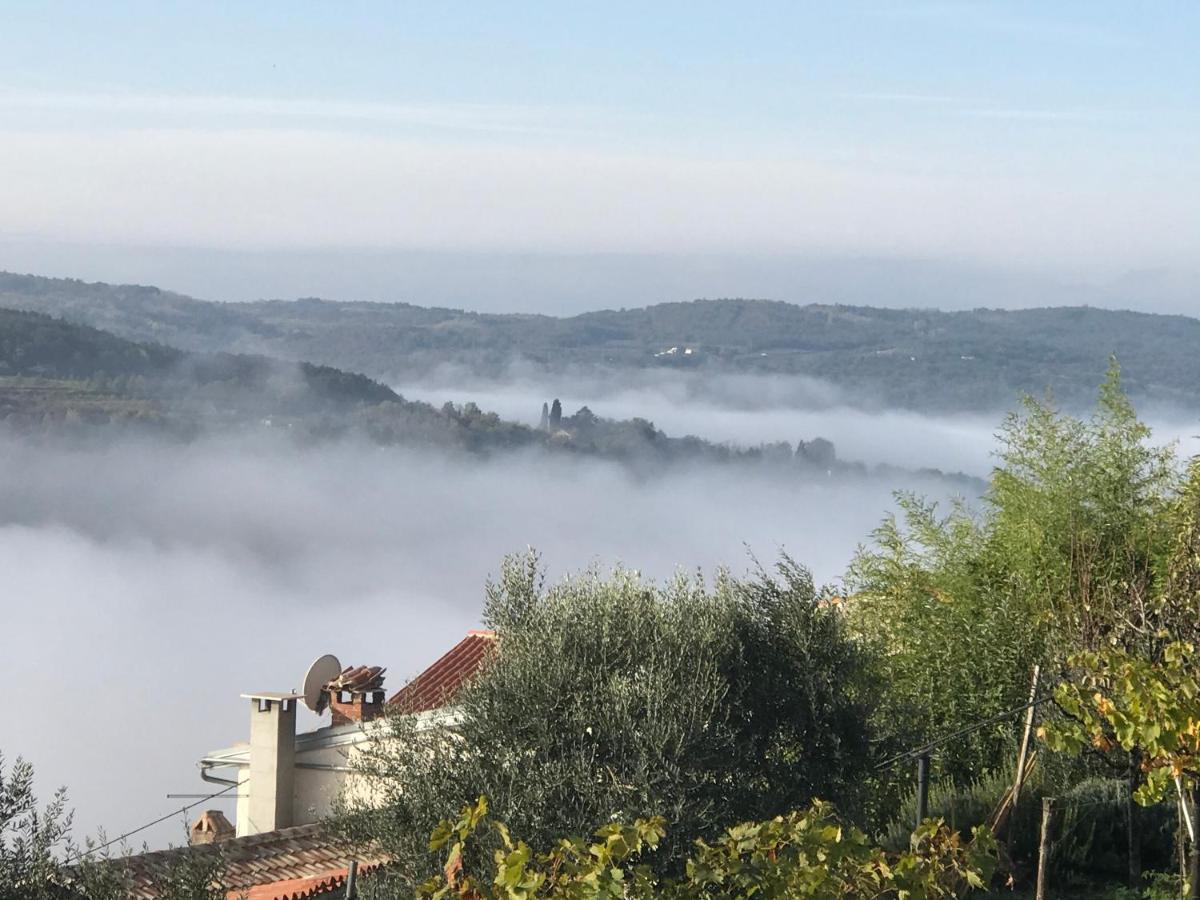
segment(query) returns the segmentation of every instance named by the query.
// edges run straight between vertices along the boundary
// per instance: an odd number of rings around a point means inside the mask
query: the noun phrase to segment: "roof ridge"
[[[456,644],[422,671],[397,690],[387,702],[391,705],[410,706],[409,712],[421,712],[437,708],[445,704],[466,682],[471,676],[479,671],[486,658],[486,648],[499,641],[495,632],[481,629],[472,629]]]

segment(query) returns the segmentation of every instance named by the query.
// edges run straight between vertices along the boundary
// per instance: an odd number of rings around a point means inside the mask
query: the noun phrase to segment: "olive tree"
[[[654,861],[665,870],[680,865],[694,839],[715,836],[729,822],[773,817],[822,796],[853,812],[859,805],[872,758],[867,725],[873,695],[858,680],[864,668],[860,652],[846,635],[839,608],[821,598],[806,571],[785,557],[774,572],[742,581],[720,573],[710,588],[698,577],[679,576],[660,586],[622,568],[606,577],[592,570],[547,588],[536,554],[507,559],[498,580],[488,586],[484,619],[498,634],[497,650],[483,672],[458,698],[453,730],[423,729],[418,717],[395,715],[386,724],[386,735],[356,763],[379,790],[371,804],[345,805],[341,823],[352,836],[377,841],[398,859],[397,871],[421,871],[428,859],[427,836],[448,807],[488,795],[493,812],[533,842],[546,846],[563,834],[588,833],[597,823],[663,816],[673,827]]]
[[[89,843],[80,849],[71,838],[72,818],[65,789],[59,789],[44,807],[40,806],[34,790],[34,768],[20,757],[7,769],[0,753],[0,900],[122,900],[130,895],[121,857],[111,858],[93,851],[100,849]],[[155,887],[161,900],[223,900],[227,892],[220,886],[221,862],[219,856],[193,859],[186,856],[157,879]]]

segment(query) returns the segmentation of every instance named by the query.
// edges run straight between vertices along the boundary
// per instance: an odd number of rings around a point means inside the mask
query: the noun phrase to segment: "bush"
[[[457,819],[440,823],[429,846],[446,854],[440,872],[418,889],[418,897],[438,898],[580,900],[623,897],[632,900],[707,900],[870,897],[879,898],[952,898],[985,886],[994,864],[994,842],[986,831],[977,832],[968,845],[940,822],[928,821],[913,835],[910,848],[891,856],[871,846],[862,832],[841,822],[830,805],[817,801],[807,810],[733,826],[711,843],[698,840],[682,877],[664,880],[644,861],[657,851],[667,831],[661,818],[601,826],[590,843],[578,838],[558,839],[547,852],[537,853],[522,840],[514,840],[503,823],[490,823],[500,845],[489,863],[477,870],[466,865],[464,851],[478,838],[487,814],[487,801],[483,798],[464,808]]]
[[[423,839],[447,804],[488,795],[497,814],[536,844],[549,846],[559,835],[584,832],[598,822],[665,816],[674,826],[653,862],[657,869],[678,871],[694,839],[716,837],[721,821],[769,818],[824,794],[852,811],[860,807],[872,763],[869,692],[858,682],[864,668],[859,652],[845,634],[838,609],[821,601],[807,572],[785,558],[775,573],[740,582],[722,574],[711,591],[699,579],[679,577],[660,587],[622,569],[605,579],[593,571],[545,590],[536,555],[507,560],[498,583],[490,585],[484,620],[497,631],[500,649],[483,675],[456,700],[460,720],[450,737],[440,730],[423,730],[415,717],[392,716],[386,734],[357,764],[380,788],[384,805],[346,808],[341,822],[351,837],[379,840],[408,871],[419,868],[428,851]]]

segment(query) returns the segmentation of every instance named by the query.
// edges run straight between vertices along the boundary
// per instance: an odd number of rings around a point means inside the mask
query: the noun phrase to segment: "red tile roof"
[[[308,900],[341,891],[345,885],[348,872],[348,866],[336,871],[317,876],[293,879],[252,888],[248,892],[244,889],[229,891],[226,900]],[[359,876],[365,875],[378,868],[378,865],[359,866]]]
[[[482,669],[494,651],[497,639],[494,632],[483,630],[471,630],[463,640],[398,691],[388,702],[402,708],[405,712],[416,713],[439,708],[450,703],[457,692]]]
[[[335,889],[345,875],[350,858],[358,857],[361,872],[384,861],[381,855],[362,854],[346,847],[329,834],[323,825],[318,823],[247,836],[216,843],[176,848],[114,859],[108,864],[117,868],[126,883],[126,896],[132,900],[156,900],[160,895],[158,883],[188,856],[203,859],[220,859],[222,866],[219,885],[235,900],[244,896],[257,900],[292,900],[317,896],[322,892]]]

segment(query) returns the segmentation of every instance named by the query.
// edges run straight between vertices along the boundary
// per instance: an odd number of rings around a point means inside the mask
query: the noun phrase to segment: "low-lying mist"
[[[907,411],[874,408],[865,398],[852,398],[830,384],[800,376],[716,375],[670,370],[628,370],[552,375],[517,365],[506,379],[475,379],[458,370],[443,369],[424,379],[393,385],[405,397],[438,405],[447,400],[461,402],[468,399],[509,419],[535,424],[543,402],[558,396],[567,414],[586,404],[595,414],[611,419],[645,418],[671,436],[694,435],[713,441],[747,446],[778,441],[796,442],[822,436],[835,444],[840,458],[870,464],[885,463],[914,469],[928,467],[980,476],[988,472],[988,455],[1001,413],[935,417]]]
[[[486,580],[506,555],[531,545],[541,550],[552,578],[589,565],[623,563],[658,579],[682,568],[750,567],[748,548],[769,564],[781,548],[812,567],[819,581],[834,580],[891,503],[891,490],[904,487],[945,495],[947,485],[936,480],[830,479],[754,467],[681,467],[641,480],[617,464],[539,453],[482,459],[346,443],[303,448],[283,439],[213,439],[184,444],[128,436],[78,445],[0,435],[0,571],[4,571],[4,632],[9,638],[0,673],[17,703],[0,722],[0,750],[34,762],[43,796],[62,783],[69,786],[79,834],[120,833],[187,801],[165,799],[168,793],[209,793],[194,764],[206,752],[246,738],[248,722],[240,692],[294,689],[312,658],[333,651],[347,664],[386,664],[392,689],[430,663],[478,621]],[[183,839],[182,818],[141,835],[155,845]]]
[[[536,424],[542,403],[558,396],[567,415],[586,404],[598,416],[615,419],[646,418],[670,436],[694,435],[713,441],[747,446],[780,441],[797,442],[822,437],[833,442],[841,460],[914,469],[931,468],[985,478],[994,463],[995,437],[1007,413],[1002,409],[940,415],[882,407],[875,398],[852,394],[826,382],[801,376],[748,374],[719,374],[673,369],[613,370],[552,374],[515,364],[503,379],[482,378],[448,367],[421,379],[392,385],[404,397],[439,405],[448,400],[458,403],[469,400],[510,420]],[[1194,415],[1161,407],[1143,411],[1158,441],[1178,440],[1181,455],[1200,453],[1200,424]]]
[[[509,419],[535,425],[543,402],[559,397],[567,414],[583,406],[608,419],[646,418],[674,438],[684,434],[746,446],[784,440],[791,443],[821,437],[832,440],[842,460],[914,469],[933,468],[985,478],[994,462],[995,436],[1004,419],[1004,410],[936,415],[880,407],[869,397],[852,395],[820,380],[795,376],[763,376],[759,374],[719,374],[665,370],[633,370],[553,374],[515,365],[506,378],[486,380],[449,367],[421,379],[393,385],[404,396],[439,406],[446,401],[472,401]],[[1167,409],[1152,409],[1147,414],[1158,440],[1178,440],[1182,454],[1200,453],[1200,426],[1194,416]]]
[[[345,441],[307,446],[270,434],[179,442],[118,432],[76,443],[3,431],[0,435],[0,564],[6,645],[0,672],[16,703],[0,721],[0,751],[33,761],[44,798],[61,783],[70,789],[77,834],[121,833],[186,802],[165,795],[211,793],[194,764],[206,752],[246,738],[248,722],[240,692],[294,689],[312,658],[333,651],[346,664],[385,664],[393,691],[478,623],[486,580],[506,554],[537,547],[552,579],[590,565],[624,564],[660,579],[680,568],[709,572],[724,564],[739,574],[754,565],[750,552],[769,565],[782,549],[812,569],[818,582],[837,581],[854,551],[891,508],[897,488],[944,498],[963,484],[916,474],[827,477],[802,467],[674,464],[653,477],[640,477],[618,463],[542,451],[484,457]],[[843,459],[986,475],[1001,415],[946,418],[855,408],[820,383],[749,377],[706,381],[682,375],[625,375],[622,380],[518,376],[495,382],[465,381],[445,376],[400,388],[407,396],[436,402],[472,400],[509,418],[535,423],[544,400],[560,396],[568,413],[585,403],[602,417],[648,417],[667,432],[747,444],[829,438]],[[1197,450],[1192,421],[1162,414],[1155,439],[1182,438],[1181,454]],[[184,839],[180,817],[139,836],[156,847]]]

